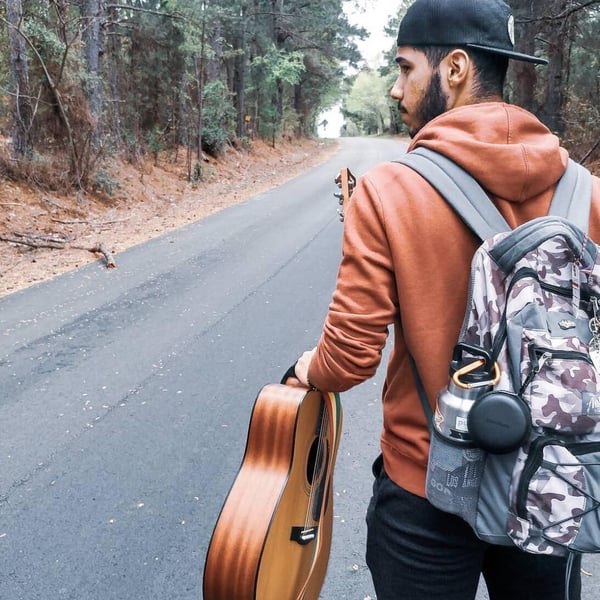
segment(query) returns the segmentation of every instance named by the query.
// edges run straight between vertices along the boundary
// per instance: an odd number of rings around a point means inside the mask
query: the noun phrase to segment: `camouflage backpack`
[[[417,387],[432,430],[427,485],[427,496],[436,507],[462,516],[483,541],[506,545],[515,544],[527,552],[560,556],[572,552],[599,552],[600,544],[600,249],[587,236],[592,178],[587,170],[571,161],[557,187],[548,216],[532,220],[512,230],[474,179],[449,159],[421,147],[398,161],[416,170],[432,184],[483,242],[472,259],[467,309],[451,366],[449,388],[441,392],[434,416],[415,368]],[[446,424],[439,407],[448,395],[454,406],[468,411],[451,423],[453,439],[439,433]]]

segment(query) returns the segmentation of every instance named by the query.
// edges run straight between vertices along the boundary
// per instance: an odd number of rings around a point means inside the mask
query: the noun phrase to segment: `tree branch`
[[[587,159],[591,158],[590,157],[594,152],[600,145],[600,139],[598,139],[594,145],[592,147],[584,156],[580,161],[581,164],[585,163]]]
[[[18,233],[14,233],[12,237],[0,234],[0,241],[28,246],[29,247],[39,249],[56,249],[60,250],[67,249],[85,250],[94,253],[101,253],[104,257],[107,268],[116,268],[116,263],[112,254],[101,241],[94,246],[88,247],[68,244],[66,240],[60,240],[45,236],[37,236]]]

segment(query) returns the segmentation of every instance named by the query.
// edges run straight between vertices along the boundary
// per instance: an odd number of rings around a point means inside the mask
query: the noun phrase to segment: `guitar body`
[[[269,384],[262,389],[254,405],[243,462],[216,524],[209,547],[205,564],[203,587],[203,600],[317,600],[325,576],[330,548],[333,518],[333,470],[341,425],[341,412],[338,396],[281,384]]]

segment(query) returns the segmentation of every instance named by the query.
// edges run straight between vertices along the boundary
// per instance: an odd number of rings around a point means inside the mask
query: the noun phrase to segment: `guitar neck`
[[[340,170],[335,182],[340,190],[339,193],[334,194],[338,199],[341,207],[338,211],[339,217],[342,222],[344,221],[345,212],[346,208],[357,182],[356,177],[351,172],[349,168],[345,167]]]

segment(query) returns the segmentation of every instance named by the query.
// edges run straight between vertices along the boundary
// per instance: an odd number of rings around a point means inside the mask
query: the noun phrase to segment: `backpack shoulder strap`
[[[411,168],[427,180],[453,208],[469,229],[483,241],[502,231],[509,231],[510,227],[484,191],[473,177],[451,160],[434,151],[420,147],[395,161]],[[433,412],[413,357],[409,354],[411,365],[419,399],[429,427],[433,428]]]
[[[395,161],[411,168],[424,177],[445,199],[457,213],[466,225],[482,240],[487,239],[498,233],[511,230],[501,214],[478,183],[472,176],[453,161],[438,153],[427,148],[419,147]]]
[[[567,168],[557,185],[548,214],[565,218],[584,232],[588,231],[589,218],[592,190],[592,182],[591,173],[581,165],[569,158]]]
[[[423,176],[445,199],[453,208],[464,222],[482,241],[497,233],[511,230],[501,214],[475,179],[453,161],[438,153],[426,148],[420,147],[394,161],[408,166]],[[569,158],[567,169],[557,184],[548,215],[563,217],[586,233],[588,229],[592,182],[591,173],[585,168]]]

